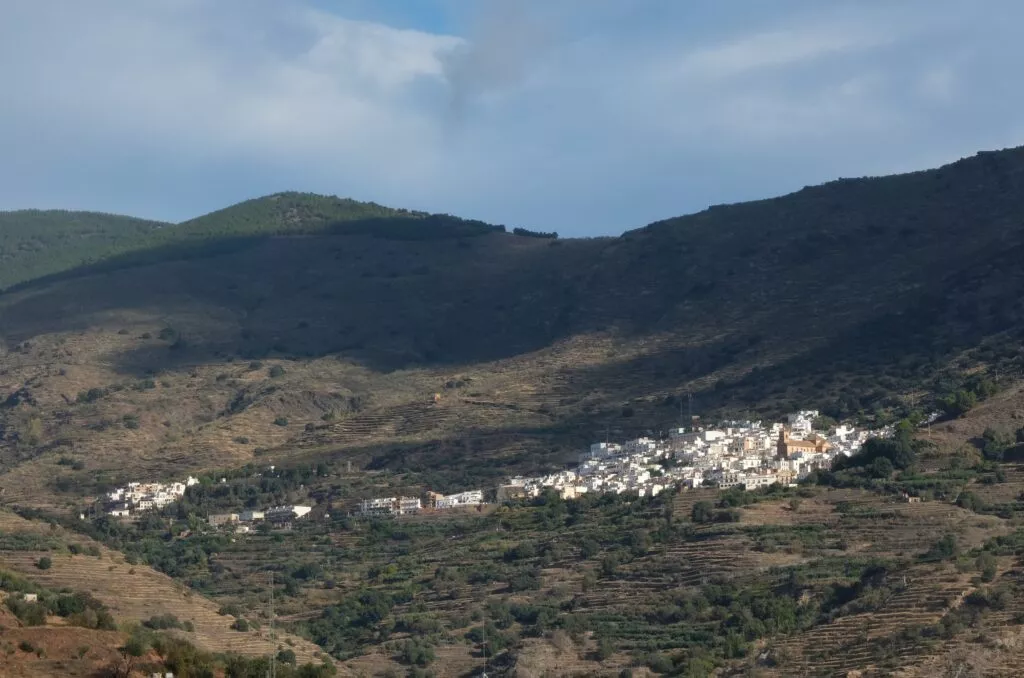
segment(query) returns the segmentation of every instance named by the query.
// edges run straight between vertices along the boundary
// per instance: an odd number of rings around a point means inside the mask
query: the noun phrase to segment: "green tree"
[[[128,678],[132,675],[135,665],[139,659],[145,655],[150,646],[149,637],[138,629],[135,629],[124,645],[118,648],[121,659],[118,669],[118,675],[123,678]]]
[[[981,575],[982,581],[989,582],[993,581],[997,572],[997,559],[990,551],[983,551],[978,557],[976,561],[976,565]]]
[[[878,478],[886,479],[890,477],[894,470],[894,464],[886,457],[876,457],[870,465],[869,469],[872,475]]]
[[[1002,461],[1008,448],[1012,446],[1013,440],[1008,433],[989,427],[984,430],[982,437],[982,453],[985,459],[992,461]]]
[[[708,501],[698,501],[693,506],[691,510],[691,518],[693,522],[699,524],[710,523],[714,521],[714,511],[712,503]]]

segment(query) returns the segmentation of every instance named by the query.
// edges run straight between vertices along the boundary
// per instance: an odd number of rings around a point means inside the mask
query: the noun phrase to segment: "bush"
[[[894,470],[894,467],[891,461],[887,457],[881,456],[874,459],[869,466],[869,471],[875,478],[886,479],[890,478]]]
[[[238,617],[232,624],[230,628],[237,631],[242,632],[248,632],[250,629],[249,623],[244,618]]]
[[[959,548],[955,536],[951,534],[948,534],[939,540],[922,556],[922,560],[929,561],[938,561],[950,559],[956,557],[959,552]]]
[[[182,625],[178,618],[174,615],[169,613],[164,615],[154,616],[143,622],[143,625],[154,630],[181,629]]]
[[[1014,444],[1014,440],[1008,433],[994,429],[990,427],[985,429],[982,436],[982,453],[985,458],[990,461],[1002,461],[1004,457],[1006,450]]]
[[[9,597],[6,602],[7,606],[19,621],[26,626],[40,626],[45,624],[47,609],[44,604],[28,602],[22,599],[11,598]]]
[[[961,389],[947,396],[940,401],[940,405],[946,415],[954,418],[961,416],[975,407],[977,403],[978,399],[977,395],[971,391]]]
[[[712,503],[708,501],[698,501],[693,506],[691,510],[691,518],[694,523],[702,524],[714,522],[714,512]]]
[[[599,640],[597,649],[596,656],[599,661],[605,661],[616,653],[616,648],[613,642],[608,637],[604,637]]]
[[[419,639],[409,639],[403,644],[398,660],[405,664],[411,665],[426,666],[433,662],[436,657],[433,646]]]
[[[285,374],[284,368],[279,365],[275,365],[270,368],[268,373],[270,378],[279,378]]]
[[[49,570],[52,566],[52,559],[47,556],[42,556],[36,563],[36,567],[41,570]]]
[[[274,425],[282,427],[288,426],[289,422],[288,418],[284,417],[278,417],[273,421]]]
[[[986,551],[979,555],[976,561],[977,568],[981,574],[982,581],[989,582],[993,581],[997,572],[997,561],[994,555],[990,552]]]

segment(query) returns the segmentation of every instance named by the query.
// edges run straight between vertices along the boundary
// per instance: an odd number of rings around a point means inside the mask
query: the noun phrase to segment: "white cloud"
[[[295,187],[563,232],[609,232],[727,200],[763,196],[831,178],[906,167],[906,158],[951,158],[987,145],[1016,142],[1014,67],[1024,53],[1009,36],[1022,11],[1009,0],[994,0],[1003,14],[970,12],[966,0],[916,0],[829,5],[781,0],[759,14],[722,11],[718,0],[666,3],[656,0],[594,0],[553,3],[536,0],[504,0],[461,38],[353,20],[312,8],[307,0],[6,0],[0,30],[0,149],[0,208],[31,206],[86,207],[181,219],[246,197]]]
[[[679,63],[678,72],[685,77],[708,79],[724,79],[756,72],[815,61],[827,57],[854,51],[869,49],[889,42],[891,38],[882,30],[848,24],[826,25],[774,30],[753,34],[723,44],[704,47],[685,54]]]

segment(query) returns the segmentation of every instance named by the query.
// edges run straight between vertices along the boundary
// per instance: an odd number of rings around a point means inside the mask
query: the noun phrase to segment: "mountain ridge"
[[[111,444],[108,433],[69,424],[53,413],[65,407],[88,423],[152,406],[133,391],[110,392],[109,401],[77,403],[77,393],[166,375],[186,418],[165,428],[175,447],[201,445],[243,459],[253,451],[202,439],[214,423],[247,438],[246,425],[263,431],[258,447],[286,448],[305,434],[252,422],[252,412],[316,427],[334,403],[355,399],[364,411],[344,416],[400,417],[464,372],[487,386],[456,388],[458,408],[410,437],[372,435],[373,445],[446,443],[472,429],[490,441],[529,430],[528,439],[550,447],[552,460],[564,459],[584,431],[614,426],[633,431],[656,429],[674,419],[671,404],[692,392],[702,413],[755,411],[768,414],[815,405],[837,417],[888,417],[916,407],[931,407],[975,372],[1019,369],[1012,341],[1024,327],[1023,280],[1015,260],[1024,247],[1024,149],[981,154],[935,170],[878,179],[842,180],[762,201],[719,207],[627,232],[618,238],[562,239],[517,236],[478,222],[308,194],[274,194],[192,220],[180,239],[19,285],[0,296],[0,332],[9,348],[0,396],[25,387],[47,405],[33,415],[26,406],[0,413],[4,425],[16,433],[49,411],[44,438],[73,435],[86,448]],[[267,385],[282,395],[248,393],[244,372],[217,383],[214,377],[237,373],[238,361],[294,363],[297,375],[313,364],[330,376],[311,397],[302,383],[287,378]],[[189,372],[210,375],[191,386],[173,383]],[[330,427],[315,434],[315,447],[332,446]],[[252,411],[232,412],[230,402],[256,399]],[[46,356],[54,363],[54,375],[33,367]],[[157,428],[148,453],[161,448]],[[21,454],[9,434],[8,455]],[[356,443],[341,435],[342,449]]]

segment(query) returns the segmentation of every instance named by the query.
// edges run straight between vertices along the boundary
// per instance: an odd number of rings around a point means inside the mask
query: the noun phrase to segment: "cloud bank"
[[[1024,143],[1015,67],[1024,55],[1010,31],[1024,15],[1019,3],[940,0],[834,6],[793,0],[726,10],[712,0],[676,4],[641,0],[489,1],[437,5],[455,16],[461,35],[442,34],[420,16],[398,23],[402,5],[334,2],[251,0],[8,0],[0,27],[0,208],[43,207],[90,208],[179,221],[245,198],[287,189],[309,190],[577,235],[612,233],[721,202],[768,196],[832,178],[908,170],[944,162],[978,150]]]

